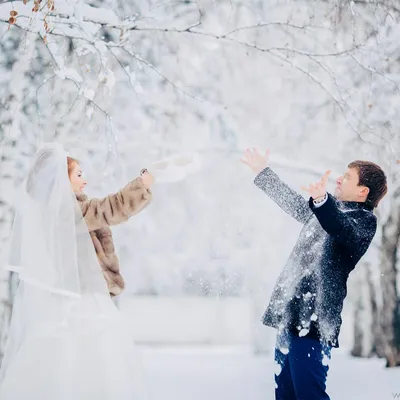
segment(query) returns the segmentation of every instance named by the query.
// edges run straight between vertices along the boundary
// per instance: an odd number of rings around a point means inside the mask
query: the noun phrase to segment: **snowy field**
[[[142,348],[143,363],[146,371],[152,400],[241,400],[245,399],[258,400],[265,400],[274,399],[274,384],[273,377],[274,365],[269,356],[255,356],[241,349],[229,348],[191,348],[179,349],[151,348]],[[332,400],[388,400],[400,398],[400,369],[390,370],[385,369],[383,360],[359,360],[348,357],[343,349],[334,352],[330,367],[328,390]]]

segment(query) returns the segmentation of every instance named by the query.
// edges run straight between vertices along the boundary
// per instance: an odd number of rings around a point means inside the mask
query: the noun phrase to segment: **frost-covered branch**
[[[197,21],[182,28],[160,27],[150,27],[142,26],[140,18],[135,16],[120,20],[112,10],[97,8],[84,4],[80,5],[79,10],[64,2],[57,2],[56,9],[43,15],[37,14],[34,18],[36,26],[32,22],[28,12],[23,13],[23,7],[21,2],[17,2],[20,14],[15,25],[31,32],[36,31],[43,36],[57,36],[84,42],[95,47],[100,40],[99,33],[103,27],[119,34],[111,41],[102,41],[102,46],[109,49],[120,65],[121,63],[113,49],[119,48],[126,53],[133,59],[152,70],[175,89],[195,99],[195,97],[179,86],[158,68],[141,56],[132,51],[128,45],[127,32],[159,32],[169,34],[188,34],[194,36],[211,38],[255,51],[265,53],[299,71],[321,88],[338,107],[352,130],[358,134],[359,129],[356,127],[364,124],[342,94],[343,89],[334,75],[321,59],[328,58],[342,57],[354,54],[365,43],[354,43],[347,50],[318,52],[300,49],[288,45],[282,46],[264,46],[260,44],[237,38],[236,35],[242,32],[249,32],[264,28],[275,27],[312,32],[316,30],[330,30],[326,27],[309,24],[298,24],[280,21],[268,21],[239,27],[220,34],[197,29],[201,27],[203,14],[198,6],[199,17]],[[320,72],[327,72],[334,88],[333,90],[315,73],[310,71],[308,67],[302,65],[302,58],[310,60],[317,65]],[[41,30],[41,25],[45,21],[48,25],[47,33]],[[357,126],[348,119],[347,114],[351,114],[357,124]],[[0,8],[0,18],[6,21],[5,17]],[[300,57],[300,61],[294,57]]]

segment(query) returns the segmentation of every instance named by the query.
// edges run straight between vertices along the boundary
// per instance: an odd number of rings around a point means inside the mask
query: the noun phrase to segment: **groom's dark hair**
[[[354,168],[358,170],[359,178],[359,186],[364,186],[369,188],[369,193],[366,202],[370,204],[372,207],[376,208],[381,200],[386,194],[388,190],[387,185],[387,179],[385,174],[381,167],[374,163],[373,162],[356,160],[352,162],[348,165],[348,168]]]

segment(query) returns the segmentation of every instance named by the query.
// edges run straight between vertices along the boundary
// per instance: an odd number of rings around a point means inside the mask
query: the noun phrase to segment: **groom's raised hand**
[[[266,151],[264,155],[263,155],[255,148],[250,149],[248,148],[245,152],[243,158],[240,159],[240,161],[248,166],[257,174],[258,174],[267,167],[268,167],[270,150],[268,148]]]
[[[321,180],[314,184],[310,184],[308,187],[304,186],[303,185],[302,190],[306,191],[314,200],[321,198],[325,196],[327,192],[326,188],[328,179],[331,172],[331,170],[327,170],[321,179]]]

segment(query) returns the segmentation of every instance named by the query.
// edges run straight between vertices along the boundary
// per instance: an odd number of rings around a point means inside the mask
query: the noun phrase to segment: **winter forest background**
[[[391,190],[377,212],[380,224],[373,246],[351,276],[346,309],[352,356],[361,357],[381,356],[389,366],[400,365],[400,312],[397,250],[400,236],[400,164],[400,123],[398,110],[400,102],[400,0],[238,0],[156,1],[149,0],[37,1],[1,1],[0,6],[0,248],[3,259],[13,217],[14,193],[39,145],[46,141],[59,141],[82,163],[89,181],[88,194],[99,196],[115,191],[157,160],[180,153],[197,154],[202,167],[188,178],[169,183],[155,183],[153,204],[146,211],[113,231],[128,287],[124,296],[239,298],[251,299],[254,309],[254,350],[266,351],[264,339],[268,334],[258,321],[274,284],[301,228],[252,185],[253,175],[238,160],[246,146],[271,147],[271,164],[295,189],[315,180],[329,168],[339,175],[353,159],[369,159],[385,167]],[[0,357],[7,336],[15,279],[1,271],[0,302]]]

